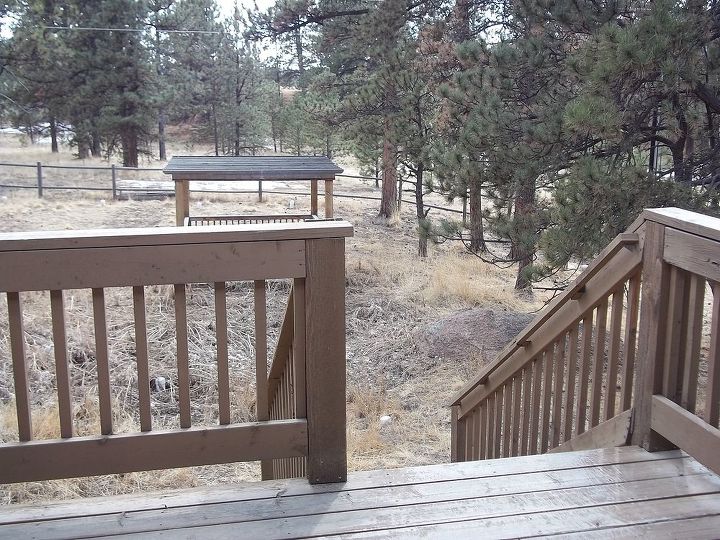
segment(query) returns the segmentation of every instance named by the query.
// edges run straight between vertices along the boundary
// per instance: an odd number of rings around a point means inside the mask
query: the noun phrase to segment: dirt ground
[[[351,471],[449,462],[450,432],[448,403],[453,393],[489,358],[477,352],[497,349],[497,340],[511,339],[518,326],[502,323],[490,347],[483,342],[487,326],[474,337],[469,329],[464,335],[465,346],[448,342],[442,324],[453,325],[456,313],[484,307],[504,314],[496,320],[508,322],[516,312],[528,313],[540,307],[541,301],[518,298],[513,291],[514,273],[485,264],[455,244],[432,245],[427,260],[416,256],[416,232],[411,208],[388,222],[377,218],[377,202],[337,198],[334,213],[355,225],[355,237],[347,241],[347,347],[349,464]],[[82,195],[53,192],[39,200],[33,192],[0,191],[0,232],[174,225],[174,200],[112,201],[100,195]],[[254,462],[72,480],[0,486],[0,504],[131,492],[150,488],[181,487],[259,479],[259,467]],[[53,390],[52,348],[47,293],[32,293],[26,299],[26,337],[32,360],[32,387],[37,435],[48,439],[57,435],[57,407]],[[90,434],[97,427],[97,392],[93,384],[94,368],[91,302],[88,291],[73,291],[68,298],[68,341],[74,360],[72,368],[78,434]],[[111,365],[116,421],[120,431],[137,430],[137,401],[132,389],[134,378],[129,291],[114,290],[108,313],[111,334]],[[195,320],[191,374],[197,383],[193,395],[193,417],[209,424],[217,421],[212,342],[206,321],[212,317],[211,291],[196,286],[189,296],[189,318]],[[231,360],[235,421],[250,420],[253,415],[253,358],[251,292],[247,285],[237,284],[228,304],[238,323],[230,329],[237,342]],[[174,343],[171,296],[167,288],[156,287],[148,297],[148,318],[153,374],[172,377]],[[192,196],[191,214],[214,213],[295,213],[289,196],[269,194],[261,204],[251,195]],[[5,300],[0,301],[0,442],[17,440]],[[271,351],[279,326],[289,285],[279,281],[269,286],[268,302]],[[172,391],[153,393],[153,415],[158,427],[175,427],[177,409]],[[342,191],[365,193],[374,191],[371,184],[342,180]],[[300,208],[309,203],[305,197],[293,201]],[[453,355],[437,354],[445,347],[453,350]],[[382,416],[390,416],[391,422],[379,422]],[[473,324],[464,317],[466,331]]]

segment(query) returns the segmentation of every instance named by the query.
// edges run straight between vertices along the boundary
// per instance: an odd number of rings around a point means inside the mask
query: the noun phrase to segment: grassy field
[[[486,265],[454,244],[431,246],[428,259],[419,260],[416,255],[416,235],[412,209],[408,208],[389,222],[377,218],[377,202],[338,198],[335,214],[353,223],[356,236],[347,242],[347,344],[349,465],[354,470],[448,462],[450,437],[448,399],[486,359],[469,346],[466,359],[452,361],[428,354],[427,338],[428,326],[457,311],[480,306],[491,306],[512,311],[536,310],[538,303],[517,297],[513,291],[514,272]],[[0,191],[1,231],[75,229],[174,225],[174,200],[111,201],[99,195],[81,196],[56,191],[40,200],[32,192]],[[138,490],[201,485],[259,479],[259,465],[252,463],[237,464],[27,484],[0,486],[0,502],[9,503],[132,492]],[[48,293],[26,294],[26,337],[30,363],[36,437],[49,439],[58,435]],[[70,291],[67,296],[69,349],[73,358],[72,373],[77,434],[98,433],[98,424],[90,291]],[[107,301],[115,420],[120,432],[138,429],[132,333],[131,291],[113,288]],[[217,421],[213,340],[209,327],[212,316],[212,291],[200,286],[192,286],[188,306],[194,422],[212,424]],[[254,388],[251,289],[238,282],[229,295],[233,420],[240,421],[254,419]],[[152,375],[173,377],[175,342],[171,287],[155,287],[148,291],[148,320]],[[261,204],[251,195],[194,196],[190,213],[211,209],[213,213],[281,213],[289,210],[290,197],[270,194]],[[13,401],[5,297],[0,300],[0,441],[17,440]],[[268,290],[269,346],[272,351],[289,287],[286,282],[273,282]],[[152,394],[154,428],[177,427],[177,405],[172,390]],[[39,150],[2,146],[0,160],[41,160]],[[342,180],[342,191],[366,193],[375,188],[357,181]],[[72,163],[70,155],[53,156],[57,163]],[[308,206],[306,198],[298,198],[297,207]],[[391,422],[380,425],[381,416],[391,416]]]

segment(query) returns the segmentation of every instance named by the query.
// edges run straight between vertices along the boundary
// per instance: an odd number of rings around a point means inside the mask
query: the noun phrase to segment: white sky
[[[264,11],[275,3],[274,0],[236,0],[241,9],[248,8],[252,8],[256,2],[260,10]],[[226,17],[233,15],[235,0],[216,0],[218,5],[220,8],[222,16]]]

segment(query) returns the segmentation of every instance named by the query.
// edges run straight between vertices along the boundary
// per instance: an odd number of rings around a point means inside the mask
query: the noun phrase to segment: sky
[[[238,0],[238,4],[241,9],[248,8],[252,8],[256,2],[258,6],[263,11],[274,4],[274,0]],[[233,13],[235,0],[216,0],[218,5],[220,8],[222,16],[231,16]]]

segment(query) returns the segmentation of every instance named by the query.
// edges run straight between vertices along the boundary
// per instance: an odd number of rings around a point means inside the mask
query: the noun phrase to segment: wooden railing
[[[167,228],[47,233],[17,233],[0,235],[0,290],[7,295],[7,322],[13,370],[19,440],[0,444],[0,483],[53,479],[210,464],[262,460],[264,478],[306,475],[312,483],[343,481],[346,475],[345,413],[344,238],[353,234],[348,222],[322,222],[188,229]],[[177,403],[180,429],[155,430],[150,390],[148,334],[146,319],[146,287],[173,284],[177,369]],[[33,410],[37,405],[30,392],[30,369],[24,325],[23,297],[31,291],[49,291],[60,439],[38,439],[33,428]],[[74,411],[80,398],[70,385],[67,331],[65,291],[69,289],[91,289],[100,426],[98,434],[77,437]],[[116,433],[111,393],[107,311],[113,308],[106,295],[110,287],[132,288],[138,407],[140,432]],[[256,410],[256,422],[233,423],[228,365],[228,308],[226,283],[249,280],[254,287]],[[210,284],[213,290],[219,426],[198,425],[192,409],[188,330],[188,284]],[[267,280],[293,279],[293,292],[287,309],[293,320],[291,333],[284,327],[268,379],[267,364]],[[288,459],[304,465],[291,469],[266,465]]]
[[[720,276],[720,220],[674,209],[645,211],[627,232],[617,237],[574,283],[544,311],[513,342],[457,395],[452,404],[452,459],[458,461],[501,457],[624,444],[631,438],[637,444],[654,448],[658,432],[685,449],[677,432],[668,432],[673,423],[661,421],[657,415],[671,407],[677,415],[685,414],[682,430],[702,422],[705,443],[717,436],[720,383],[718,352],[718,321],[713,313],[710,349],[706,360],[701,360],[702,309],[707,279],[715,292]],[[699,421],[698,389],[708,387]],[[707,382],[700,366],[707,364]],[[720,438],[713,447],[720,456]],[[720,310],[720,301],[715,297],[715,309]]]

